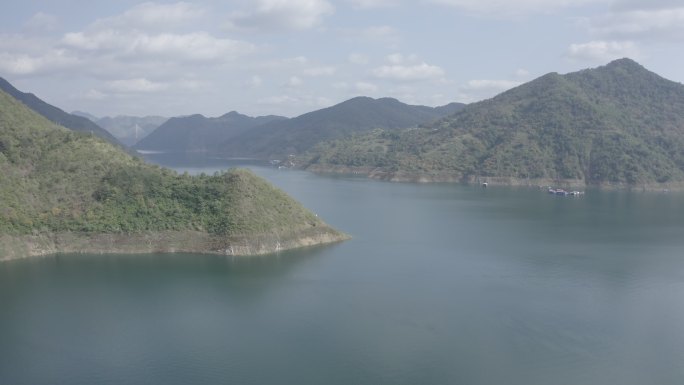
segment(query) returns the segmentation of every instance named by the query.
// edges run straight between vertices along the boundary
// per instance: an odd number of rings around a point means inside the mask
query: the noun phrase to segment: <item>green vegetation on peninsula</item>
[[[237,255],[266,253],[294,247],[344,240],[346,236],[330,227],[287,195],[246,170],[234,170],[210,176],[178,175],[173,171],[148,164],[95,136],[67,130],[50,122],[4,92],[0,91],[0,260],[58,252],[150,252],[183,251]]]
[[[299,160],[300,167],[315,171],[357,172],[381,179],[415,181],[470,181],[485,180],[491,183],[555,183],[604,186],[676,188],[684,185],[684,85],[661,78],[630,59],[620,59],[601,67],[563,75],[551,73],[487,100],[469,105],[457,113],[425,127],[400,131],[380,130],[321,144]]]

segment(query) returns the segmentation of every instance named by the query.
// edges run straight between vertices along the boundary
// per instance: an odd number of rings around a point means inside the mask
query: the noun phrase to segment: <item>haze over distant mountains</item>
[[[321,170],[359,166],[375,177],[396,180],[421,180],[425,181],[490,179],[571,181],[591,185],[620,185],[629,186],[684,182],[684,85],[661,78],[630,59],[620,59],[602,67],[562,75],[551,73],[487,100],[469,105],[457,113],[422,129],[390,132],[382,129],[371,134],[323,144],[310,153],[305,167]]]
[[[87,118],[68,113],[43,101],[33,94],[21,92],[7,81],[0,77],[0,89],[20,101],[32,110],[36,112],[54,123],[75,131],[89,133],[96,135],[114,144],[121,145],[121,143],[111,134]]]
[[[74,111],[72,114],[85,117],[92,121],[109,132],[125,145],[130,147],[134,145],[140,140],[152,132],[169,119],[167,117],[155,116],[149,116],[141,117],[121,115],[113,117],[106,117],[98,118],[86,112]]]
[[[464,104],[454,103],[435,108],[431,107],[406,104],[392,98],[375,99],[368,97],[357,97],[333,106],[304,114],[291,119],[272,122],[252,129],[220,145],[216,150],[229,156],[242,156],[264,158],[280,157],[290,154],[297,154],[307,150],[321,142],[345,137],[378,128],[393,129],[407,128],[431,122],[462,109]]]
[[[215,148],[219,144],[236,136],[254,127],[271,122],[288,119],[280,116],[273,116],[251,117],[233,111],[219,117],[213,118],[208,118],[198,114],[189,116],[171,118],[161,125],[150,134],[138,142],[134,147],[140,150],[145,150],[179,152],[189,152],[208,151]]]
[[[218,118],[208,118],[201,115],[195,115],[170,119],[137,144],[135,148],[141,150],[170,151],[178,152],[209,151],[232,157],[251,157],[264,159],[299,153],[322,141],[345,137],[349,135],[377,128],[395,129],[412,127],[424,123],[428,123],[461,109],[464,104],[454,103],[435,108],[431,107],[409,105],[390,98],[375,99],[367,97],[357,97],[328,108],[321,109],[290,119],[279,116],[250,117],[233,111]]]

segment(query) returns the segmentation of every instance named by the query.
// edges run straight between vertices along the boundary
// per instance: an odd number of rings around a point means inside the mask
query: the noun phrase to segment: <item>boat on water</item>
[[[559,188],[555,189],[551,187],[548,187],[548,193],[551,194],[561,196],[577,196],[584,195],[584,191],[567,191],[563,189]]]

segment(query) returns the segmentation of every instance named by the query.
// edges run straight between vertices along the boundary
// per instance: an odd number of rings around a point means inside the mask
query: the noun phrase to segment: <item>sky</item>
[[[490,97],[550,72],[564,73],[604,65],[616,58],[629,57],[662,76],[680,83],[684,81],[684,0],[242,0],[160,1],[148,2],[129,0],[4,0],[0,17],[0,75],[24,92],[31,92],[66,111],[83,111],[98,116],[177,116],[199,113],[213,118],[234,110],[252,116],[274,114],[292,117],[342,102],[355,96],[392,97],[406,103],[436,106],[454,102],[470,103]]]

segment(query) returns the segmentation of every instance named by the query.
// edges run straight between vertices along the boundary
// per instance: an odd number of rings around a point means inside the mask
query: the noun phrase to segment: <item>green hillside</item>
[[[203,252],[232,253],[228,248],[254,253],[345,239],[343,235],[328,226],[284,193],[246,170],[235,170],[211,176],[178,175],[170,170],[147,164],[97,137],[67,130],[49,122],[0,90],[0,259],[19,254],[18,249],[30,254],[50,251],[102,251],[95,242],[83,242],[113,233],[118,238],[106,250],[131,252],[180,250]],[[60,244],[66,233],[69,239],[76,237],[71,244]],[[79,242],[87,245],[80,249],[73,245]],[[151,243],[149,236],[157,241]],[[122,243],[121,249],[115,243]]]
[[[0,77],[0,89],[21,102],[31,109],[54,123],[62,126],[74,131],[90,134],[98,136],[116,145],[122,144],[110,133],[88,119],[84,117],[68,113],[56,107],[45,102],[33,94],[21,92],[4,79]]]
[[[353,167],[362,168],[386,179],[453,180],[471,181],[486,178],[514,183],[521,180],[558,181],[577,184],[635,186],[682,183],[684,179],[684,86],[662,78],[629,59],[620,59],[602,67],[562,75],[551,73],[487,100],[467,106],[461,111],[428,127],[398,132],[378,130],[368,135],[323,144],[308,154],[301,166],[320,170]]]
[[[366,132],[376,128],[398,129],[416,126],[424,123],[428,123],[455,112],[464,107],[459,102],[436,108],[404,104],[395,99],[389,98],[374,99],[367,97],[357,97],[333,106],[315,111],[290,119],[271,122],[251,129],[226,141],[215,150],[229,156],[244,156],[264,159],[302,153],[320,142],[347,137],[357,133]]]

